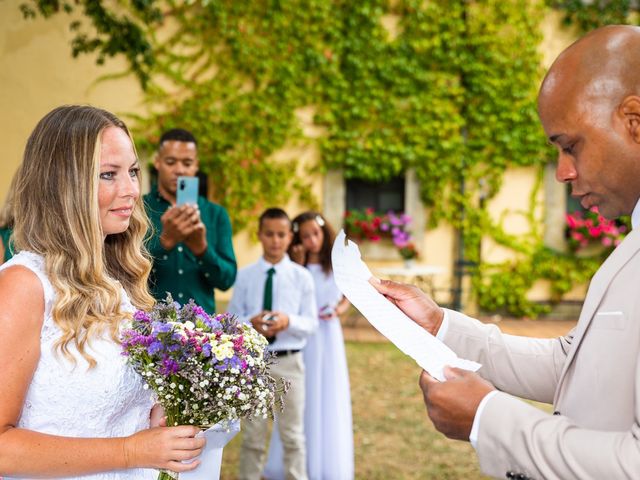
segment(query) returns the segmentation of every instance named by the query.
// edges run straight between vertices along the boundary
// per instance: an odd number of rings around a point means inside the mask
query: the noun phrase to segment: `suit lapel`
[[[554,402],[557,405],[565,377],[568,370],[573,361],[586,332],[611,282],[615,276],[629,260],[640,248],[640,228],[630,232],[623,241],[611,254],[597,271],[592,278],[583,306],[572,343],[562,370],[556,391]]]

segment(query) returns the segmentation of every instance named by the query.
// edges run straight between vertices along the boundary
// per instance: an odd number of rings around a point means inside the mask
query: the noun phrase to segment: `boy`
[[[271,374],[279,381],[286,379],[292,383],[285,399],[284,412],[276,412],[278,419],[277,423],[284,450],[284,465],[287,479],[306,480],[306,452],[303,425],[305,397],[304,365],[301,350],[305,345],[308,336],[314,332],[318,325],[313,279],[308,270],[290,260],[286,252],[293,236],[289,217],[281,208],[269,208],[260,216],[258,236],[263,248],[263,258],[239,271],[228,311],[249,323],[271,341],[268,349],[277,355],[277,363],[271,366]],[[241,450],[239,479],[244,480],[260,480],[266,458],[267,420],[256,417],[243,424],[243,441]]]

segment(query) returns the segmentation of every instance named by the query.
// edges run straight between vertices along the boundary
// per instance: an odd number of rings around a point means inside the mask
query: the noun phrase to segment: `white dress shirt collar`
[[[281,261],[276,264],[273,264],[267,261],[264,257],[260,257],[259,262],[260,268],[265,272],[271,268],[275,268],[277,272],[278,269],[286,264],[292,262],[287,254],[285,254]]]
[[[640,199],[639,199],[633,211],[632,210],[631,219],[632,229],[634,229],[640,227]]]

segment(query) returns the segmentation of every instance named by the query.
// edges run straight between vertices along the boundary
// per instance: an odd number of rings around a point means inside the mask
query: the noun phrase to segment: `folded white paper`
[[[201,463],[196,469],[188,472],[179,473],[180,480],[219,480],[222,461],[223,448],[240,430],[240,422],[234,422],[228,427],[223,427],[217,424],[206,430],[197,434],[197,438],[203,436],[206,438],[206,443],[202,453],[198,458]]]
[[[414,359],[421,367],[438,380],[445,381],[443,370],[447,365],[473,371],[479,369],[481,365],[476,362],[459,358],[451,349],[413,321],[381,294],[369,283],[369,279],[373,276],[367,266],[362,260],[357,244],[347,239],[342,229],[337,236],[332,249],[332,265],[336,284],[349,301],[363,314],[371,324],[402,351]]]

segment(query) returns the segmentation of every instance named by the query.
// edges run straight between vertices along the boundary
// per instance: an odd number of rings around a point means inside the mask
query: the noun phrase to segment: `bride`
[[[205,440],[193,437],[200,430],[191,426],[166,427],[162,425],[163,412],[156,408],[142,382],[120,353],[119,330],[131,317],[134,307],[148,309],[154,303],[146,288],[150,263],[142,244],[148,223],[139,196],[139,164],[131,138],[124,123],[109,112],[88,106],[65,106],[54,109],[39,122],[27,142],[23,160],[14,180],[14,223],[13,241],[18,255],[0,267],[0,476],[11,477],[35,477],[109,479],[155,478],[154,467],[180,472],[194,469],[200,463],[182,464],[200,454]]]

